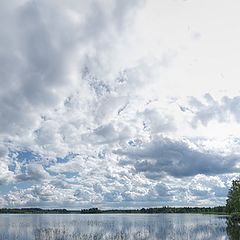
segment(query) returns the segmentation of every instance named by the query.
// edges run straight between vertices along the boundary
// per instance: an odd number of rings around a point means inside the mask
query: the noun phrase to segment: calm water
[[[186,214],[154,214],[150,215],[140,214],[133,215],[121,214],[112,215],[108,214],[99,215],[79,215],[75,214],[67,215],[16,215],[2,214],[0,217],[0,240],[50,240],[68,240],[89,239],[98,240],[103,239],[107,240],[116,239],[127,239],[125,240],[137,239],[141,240],[148,239],[163,239],[172,240],[176,239],[191,240],[218,240],[231,239],[236,240],[240,239],[239,231],[238,227],[231,226],[228,220],[224,217],[214,215]]]

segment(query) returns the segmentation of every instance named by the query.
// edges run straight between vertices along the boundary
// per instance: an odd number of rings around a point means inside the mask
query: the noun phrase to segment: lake
[[[128,240],[160,239],[175,240],[181,239],[188,240],[222,240],[227,239],[236,240],[240,239],[239,228],[231,225],[225,216],[213,215],[191,214],[100,214],[93,214],[89,215],[75,214],[68,214],[64,215],[56,214],[0,214],[0,240],[77,240],[98,240],[102,239],[107,240]]]

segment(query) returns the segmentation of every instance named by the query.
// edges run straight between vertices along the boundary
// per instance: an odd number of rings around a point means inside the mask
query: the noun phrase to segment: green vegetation
[[[217,207],[169,207],[153,208],[131,209],[119,209],[101,210],[97,208],[84,209],[80,210],[55,209],[51,209],[31,208],[4,208],[0,209],[0,214],[55,214],[98,214],[100,213],[105,214],[103,213],[110,214],[117,214],[121,213],[130,214],[142,214],[140,213],[146,214],[167,213],[192,213],[213,214],[226,214],[226,211],[225,206],[219,206]]]
[[[231,216],[229,219],[229,226],[232,225],[238,225],[238,224],[240,221],[240,180],[238,179],[239,180],[234,180],[233,179],[231,188],[229,189],[227,201],[226,206],[226,212]]]
[[[45,214],[49,213],[54,214],[64,214],[68,213],[68,210],[64,209],[50,209],[32,208],[4,208],[0,209],[0,215],[1,213],[4,214]]]
[[[227,202],[226,207],[226,211],[230,214],[235,214],[240,212],[240,180],[234,180],[233,179],[231,188],[229,189]]]

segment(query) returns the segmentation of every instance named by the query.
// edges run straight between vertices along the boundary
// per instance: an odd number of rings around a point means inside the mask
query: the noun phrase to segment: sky
[[[239,176],[240,166],[240,69],[238,65],[240,53],[240,35],[239,20],[240,2],[236,0],[98,0],[2,0],[0,4],[0,192],[0,207],[32,207],[77,209],[95,207],[103,209],[116,208],[131,208],[173,206],[211,206],[224,205],[231,181]]]

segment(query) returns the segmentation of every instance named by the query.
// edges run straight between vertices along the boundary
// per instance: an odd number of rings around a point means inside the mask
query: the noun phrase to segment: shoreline
[[[225,207],[221,206],[217,206],[219,207],[211,207],[213,208],[207,207],[182,207],[178,208],[174,207],[149,208],[133,209],[116,209],[102,210],[97,208],[83,209],[79,210],[61,209],[52,209],[30,208],[4,208],[0,209],[0,214],[165,214],[199,214],[218,215],[222,215],[229,216],[229,214],[225,211]],[[238,214],[238,219],[240,219],[240,217]]]

